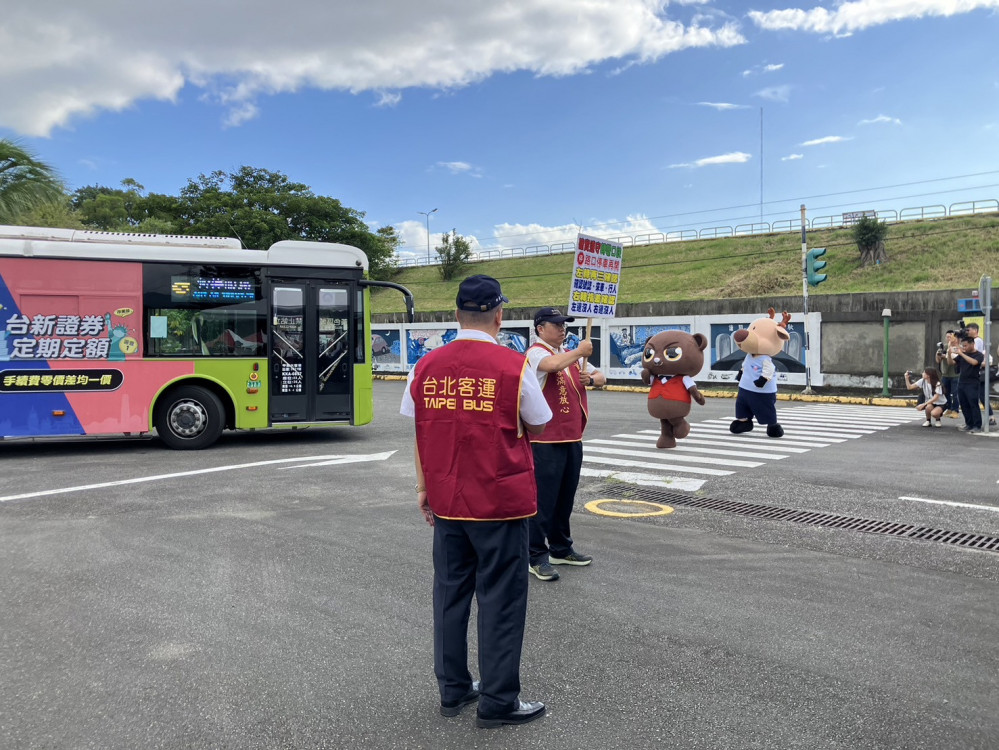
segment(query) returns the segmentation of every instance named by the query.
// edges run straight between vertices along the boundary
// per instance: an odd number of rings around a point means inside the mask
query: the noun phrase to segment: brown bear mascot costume
[[[736,331],[733,336],[735,343],[746,355],[738,375],[739,385],[735,408],[736,419],[730,424],[730,431],[735,434],[751,431],[754,425],[753,418],[762,425],[766,425],[768,437],[781,438],[785,432],[777,420],[776,409],[777,391],[776,368],[771,358],[780,353],[790,336],[786,328],[791,316],[784,310],[780,324],[775,320],[775,309],[769,308],[767,317],[756,319],[747,328]]]
[[[703,352],[708,343],[706,337],[699,333],[692,335],[683,331],[671,330],[655,334],[646,341],[643,353],[643,369],[641,375],[643,383],[651,386],[648,398],[648,410],[651,416],[660,420],[661,434],[657,442],[657,448],[664,449],[676,447],[676,440],[686,437],[690,431],[690,425],[685,418],[691,411],[691,397],[700,405],[705,405],[705,398],[697,388],[693,377],[702,369],[704,361]]]

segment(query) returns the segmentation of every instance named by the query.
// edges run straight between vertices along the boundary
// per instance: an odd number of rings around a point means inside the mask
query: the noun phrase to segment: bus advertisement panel
[[[0,438],[147,433],[154,429],[170,448],[201,448],[214,443],[225,428],[243,429],[320,424],[364,424],[373,416],[368,285],[389,285],[404,291],[411,310],[411,295],[400,286],[364,280],[367,258],[355,247],[325,243],[279,242],[267,251],[243,251],[233,239],[142,236],[138,244],[128,235],[0,226]]]

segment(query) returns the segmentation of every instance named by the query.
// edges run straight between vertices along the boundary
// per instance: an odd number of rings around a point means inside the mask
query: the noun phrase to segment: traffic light
[[[827,262],[818,260],[817,259],[826,253],[826,248],[813,248],[807,252],[806,258],[807,279],[809,285],[816,287],[827,279],[827,274],[819,272],[827,266]]]

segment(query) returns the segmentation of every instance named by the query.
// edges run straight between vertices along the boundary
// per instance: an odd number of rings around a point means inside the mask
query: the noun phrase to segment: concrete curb
[[[779,393],[777,395],[778,401],[791,401],[816,403],[887,406],[896,407],[914,407],[917,399],[905,397],[861,396],[806,394],[794,393]],[[648,393],[650,388],[643,386],[607,385],[602,390],[622,392]],[[701,391],[706,398],[724,398],[735,399],[738,391],[730,390],[714,391]],[[373,378],[390,381],[403,381],[407,380],[407,375],[381,374],[375,374]]]

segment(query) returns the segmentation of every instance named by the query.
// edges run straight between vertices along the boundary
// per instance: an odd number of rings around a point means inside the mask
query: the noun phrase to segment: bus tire
[[[222,434],[225,424],[225,411],[219,398],[212,391],[200,386],[188,385],[178,387],[169,391],[161,397],[157,406],[154,423],[159,437],[169,448],[183,450],[197,450],[206,448],[215,443]]]

